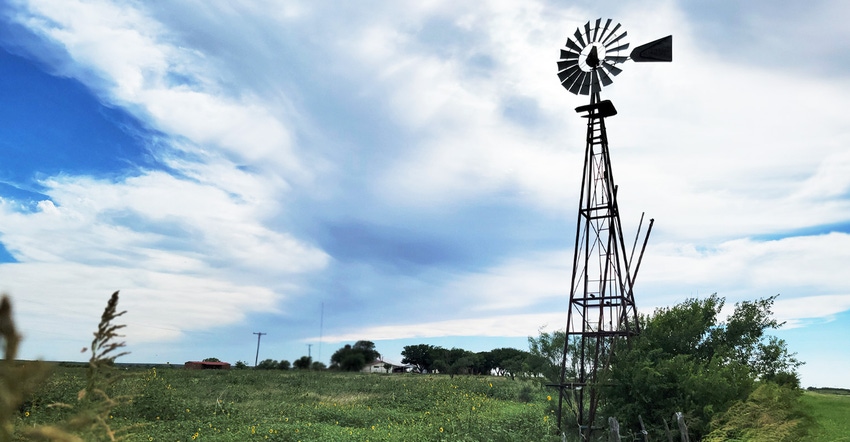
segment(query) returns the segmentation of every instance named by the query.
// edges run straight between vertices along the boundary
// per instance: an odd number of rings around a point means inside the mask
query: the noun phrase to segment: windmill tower
[[[599,98],[602,88],[612,84],[612,78],[623,71],[619,66],[628,60],[637,62],[672,61],[672,35],[638,47],[627,56],[623,54],[630,45],[624,41],[627,33],[609,19],[603,24],[600,18],[593,24],[589,22],[577,29],[560,52],[561,58],[558,62],[558,76],[563,87],[574,94],[589,96],[591,103],[575,108],[587,121],[586,146],[577,222],[565,342],[559,387],[558,422],[560,432],[565,401],[574,412],[581,440],[588,440],[595,429],[596,413],[600,400],[600,384],[617,346],[639,332],[639,327],[633,289],[643,253],[653,224],[651,219],[636,262],[634,254],[641,232],[641,227],[628,253],[621,225],[617,194],[609,152],[605,119],[618,114],[611,101]]]

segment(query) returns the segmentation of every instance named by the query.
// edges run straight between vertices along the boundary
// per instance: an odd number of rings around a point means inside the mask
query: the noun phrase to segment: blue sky
[[[804,385],[849,387],[850,350],[839,338],[850,330],[850,175],[850,118],[843,108],[850,99],[850,31],[844,25],[850,7],[837,0],[778,7],[772,2],[605,1],[379,2],[165,2],[15,0],[0,4],[0,290],[10,294],[25,338],[21,357],[78,360],[110,293],[121,289],[131,361],[177,363],[209,357],[254,362],[257,332],[264,332],[259,357],[292,360],[308,353],[326,362],[335,349],[360,339],[372,340],[387,359],[399,360],[404,345],[427,343],[478,351],[507,346],[527,348],[526,336],[564,326],[585,123],[572,110],[587,100],[564,91],[557,81],[555,61],[568,35],[588,20],[610,17],[624,25],[632,46],[674,34],[673,64],[628,64],[602,96],[613,101],[620,113],[607,122],[625,232],[634,232],[642,211],[657,220],[635,289],[640,312],[717,292],[733,303],[780,294],[773,310],[787,325],[776,333],[807,363],[801,370]]]

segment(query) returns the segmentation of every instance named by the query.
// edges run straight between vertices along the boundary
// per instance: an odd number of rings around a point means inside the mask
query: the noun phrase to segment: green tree
[[[212,357],[204,359],[203,358],[203,362],[221,362],[218,358]]]
[[[529,359],[529,365],[537,375],[538,373],[544,376],[546,380],[552,383],[560,383],[561,367],[563,359],[565,338],[566,334],[564,330],[560,330],[552,332],[547,332],[541,329],[538,336],[528,338],[529,346],[529,353],[534,357]],[[568,351],[566,378],[575,378],[578,369],[577,365],[578,361],[576,343],[572,341]]]
[[[414,365],[419,372],[424,372],[432,369],[432,364],[434,363],[436,350],[441,348],[432,345],[424,344],[420,344],[414,345],[405,346],[400,354],[403,356],[402,363]]]
[[[522,375],[524,371],[524,363],[530,354],[521,350],[510,348],[498,348],[490,351],[491,358],[496,373],[501,376],[509,376],[513,379],[518,375]]]
[[[290,361],[286,360],[282,360],[278,363],[278,367],[276,368],[283,370],[288,370],[291,368],[291,364]]]
[[[313,361],[310,367],[311,370],[318,371],[325,370],[326,368],[325,364],[319,361]]]
[[[302,357],[294,361],[292,365],[296,369],[303,370],[307,370],[309,369],[312,362],[312,358],[308,356],[302,356]]]
[[[352,346],[347,344],[335,352],[331,358],[332,367],[338,368],[344,371],[361,371],[365,365],[377,359],[380,355],[375,348],[375,344],[371,341],[358,341]]]
[[[278,368],[278,362],[272,359],[266,359],[262,361],[255,367],[256,369],[269,370]]]
[[[698,439],[707,434],[712,417],[728,409],[734,403],[745,400],[753,391],[758,380],[767,380],[795,370],[800,364],[787,349],[783,340],[764,336],[767,330],[781,326],[772,316],[771,308],[775,297],[737,304],[733,313],[725,323],[717,319],[725,301],[715,294],[705,299],[690,299],[673,307],[658,309],[651,317],[641,316],[642,333],[631,340],[630,345],[617,344],[618,351],[611,361],[610,373],[602,374],[604,410],[597,415],[617,416],[621,423],[637,423],[639,414],[647,422],[660,422],[679,410],[685,413],[691,433]]]

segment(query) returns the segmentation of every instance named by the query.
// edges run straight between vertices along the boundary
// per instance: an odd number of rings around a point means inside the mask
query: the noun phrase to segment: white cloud
[[[337,342],[361,340],[380,340],[426,338],[462,336],[493,337],[523,337],[536,335],[541,326],[548,324],[557,324],[559,320],[565,322],[564,313],[548,313],[544,314],[503,315],[481,318],[470,318],[412,324],[397,324],[382,326],[373,326],[365,327],[345,333],[336,334],[323,337],[323,342]]]

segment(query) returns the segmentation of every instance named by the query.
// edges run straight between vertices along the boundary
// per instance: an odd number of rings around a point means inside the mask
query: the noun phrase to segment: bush
[[[803,390],[770,382],[762,382],[745,401],[737,401],[729,409],[712,420],[712,431],[704,438],[705,442],[718,442],[732,440],[742,440],[756,442],[786,442],[799,441],[807,435],[814,422],[811,416],[807,413],[799,399]]]
[[[278,362],[272,359],[266,359],[262,361],[254,368],[264,370],[269,370],[278,368],[279,364]]]

